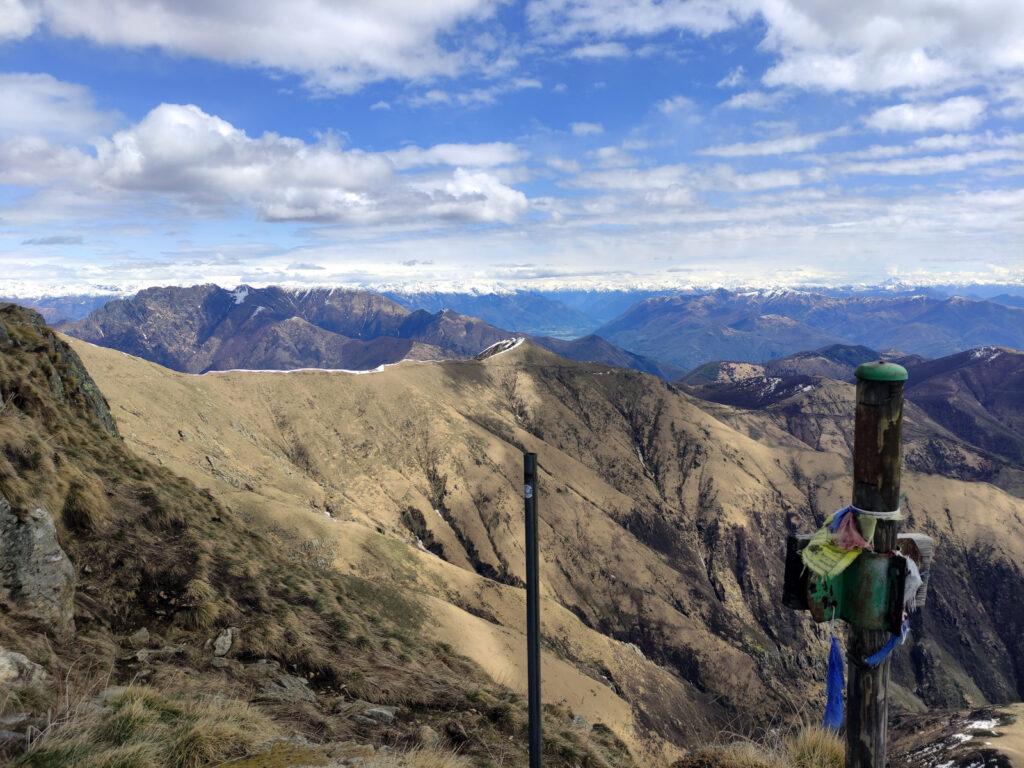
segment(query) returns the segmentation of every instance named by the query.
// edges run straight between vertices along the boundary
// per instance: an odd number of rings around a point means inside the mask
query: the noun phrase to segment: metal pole
[[[541,768],[542,763],[540,638],[537,500],[538,496],[537,475],[537,457],[535,453],[525,453],[524,459],[525,538],[526,562],[528,669],[529,751],[529,768]]]
[[[878,512],[898,510],[900,506],[901,434],[903,411],[903,389],[908,373],[899,365],[879,362],[861,365],[857,370],[857,395],[853,469],[854,473],[853,505],[861,509]],[[846,745],[846,768],[885,768],[887,757],[888,686],[890,677],[890,664],[888,659],[876,668],[867,667],[863,659],[879,650],[888,640],[889,632],[861,629],[854,626],[849,632],[848,655],[849,676]],[[873,541],[875,552],[882,554],[896,550],[899,521],[878,520]]]

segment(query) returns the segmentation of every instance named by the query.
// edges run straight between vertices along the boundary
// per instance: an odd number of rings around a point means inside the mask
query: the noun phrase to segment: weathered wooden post
[[[923,534],[899,534],[903,389],[908,374],[902,366],[879,362],[861,365],[856,372],[857,381],[852,506],[839,511],[816,535],[792,535],[788,537],[782,600],[787,607],[809,611],[818,623],[841,619],[849,623],[846,737],[846,768],[884,768],[886,761],[888,686],[890,674],[888,655],[902,640],[906,613],[922,606],[927,592],[928,576],[934,552],[934,540]],[[856,533],[870,540],[871,546],[850,536],[849,523],[856,523]]]
[[[535,453],[525,453],[524,458],[525,541],[526,559],[527,624],[529,741],[529,768],[542,768],[542,736],[540,631],[538,517],[537,512],[538,489],[537,482],[537,457]]]
[[[856,371],[857,383],[853,470],[853,507],[870,512],[897,512],[900,508],[901,446],[904,383],[909,375],[900,365],[879,362],[860,365]],[[888,688],[891,662],[887,659],[874,668],[864,661],[884,646],[890,637],[887,631],[860,627],[852,625],[848,637],[848,660],[849,670],[846,745],[846,768],[884,768],[887,760]],[[877,519],[873,541],[876,554],[896,551],[899,519]]]

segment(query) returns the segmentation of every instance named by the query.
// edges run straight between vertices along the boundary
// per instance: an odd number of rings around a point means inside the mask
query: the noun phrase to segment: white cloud
[[[769,28],[763,45],[782,59],[765,73],[764,81],[769,85],[788,84],[808,88],[872,92],[906,88],[940,87],[978,80],[997,71],[1024,68],[1024,49],[1019,42],[1024,36],[1024,6],[1017,0],[974,0],[962,3],[909,0],[869,0],[853,3],[823,3],[812,0],[763,0],[757,4]]]
[[[452,166],[463,166],[475,168],[487,168],[519,162],[526,158],[526,153],[513,144],[501,142],[482,144],[439,144],[425,149],[417,146],[409,146],[384,154],[400,170],[419,167],[443,165]]]
[[[433,0],[424,3],[407,0],[301,0],[285,3],[274,0],[182,2],[173,0],[5,0],[0,10],[0,35],[25,36],[38,23],[59,37],[83,38],[97,44],[135,48],[157,47],[174,54],[197,56],[237,65],[263,67],[301,75],[312,87],[351,93],[367,83],[392,78],[418,80],[438,76],[452,76],[471,69],[477,71],[493,61],[486,51],[472,48],[474,35],[453,35],[459,28],[489,19],[499,4],[499,0]]]
[[[718,81],[717,86],[721,88],[734,88],[744,83],[746,79],[744,66],[739,65],[731,70],[728,74]]]
[[[391,110],[391,105],[387,101],[383,100],[379,100],[369,107],[371,111],[387,111]]]
[[[630,54],[629,49],[621,43],[617,42],[605,42],[580,46],[571,50],[569,54],[571,58],[585,59],[627,58]]]
[[[725,108],[734,109],[771,110],[778,108],[789,96],[783,91],[764,92],[757,89],[736,94],[722,104]]]
[[[618,35],[654,35],[674,29],[684,29],[705,35],[730,29],[735,24],[735,14],[728,4],[704,0],[599,0],[530,0],[527,6],[528,19],[537,31],[548,38],[566,40],[585,34],[612,37]]]
[[[683,110],[687,110],[691,109],[695,106],[693,101],[685,96],[681,95],[676,95],[660,101],[656,104],[656,108],[663,114],[668,115]]]
[[[415,107],[446,105],[456,105],[466,107],[470,107],[493,104],[497,101],[499,96],[516,91],[542,89],[542,84],[539,80],[531,78],[513,78],[503,81],[465,91],[451,93],[438,89],[430,89],[424,93],[412,96],[406,99],[407,105]]]
[[[815,148],[832,134],[827,132],[787,136],[779,138],[754,142],[714,146],[701,150],[699,154],[711,156],[732,157],[767,156],[809,151]]]
[[[847,174],[874,174],[896,176],[910,176],[957,172],[961,172],[972,167],[1017,161],[1024,161],[1024,151],[1011,149],[989,149],[955,154],[937,155],[851,163],[838,166],[837,172]]]
[[[138,202],[139,193],[186,204],[196,212],[222,216],[226,207],[252,208],[266,220],[319,220],[369,224],[399,220],[458,219],[487,222],[511,222],[528,208],[527,198],[483,168],[517,160],[523,156],[514,146],[499,143],[479,145],[451,144],[427,148],[407,147],[392,153],[372,153],[342,148],[330,137],[314,144],[268,132],[255,139],[222,119],[189,105],[163,104],[151,111],[142,121],[97,143],[95,157],[73,148],[57,146],[42,138],[19,137],[0,144],[0,182],[45,188],[52,185],[63,193],[93,196],[99,204],[115,205],[122,200]],[[402,170],[435,168],[431,173],[403,174]]]
[[[980,99],[968,96],[959,96],[937,103],[903,103],[880,109],[871,114],[865,121],[868,126],[880,131],[894,131],[917,132],[932,130],[963,130],[971,128],[980,121],[985,111],[986,103]]]
[[[946,88],[987,83],[993,74],[1019,72],[1024,68],[1024,4],[1017,0],[973,0],[969,2],[945,2],[941,0],[864,0],[844,3],[815,0],[622,0],[530,0],[527,15],[535,32],[549,40],[570,40],[582,37],[604,39],[649,35],[678,30],[704,36],[732,29],[759,15],[766,29],[762,49],[778,57],[762,78],[767,86],[785,85],[830,91],[887,92],[899,89]],[[730,74],[719,83],[728,88],[739,84],[740,79]]]
[[[570,124],[570,129],[573,135],[578,136],[585,136],[598,135],[604,132],[604,128],[600,123],[590,122],[575,122]]]
[[[29,6],[19,0],[0,0],[0,41],[21,39],[31,34],[34,30],[38,21],[38,13],[36,9]]]
[[[116,115],[98,110],[88,89],[82,86],[61,81],[47,74],[21,73],[0,73],[0,137],[14,135],[34,135],[78,141],[85,140],[106,132],[113,127],[117,119]]]

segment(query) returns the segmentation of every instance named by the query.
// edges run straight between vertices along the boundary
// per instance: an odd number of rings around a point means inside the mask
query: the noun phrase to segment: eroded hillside
[[[436,600],[387,579],[368,579],[334,566],[335,546],[298,518],[276,527],[262,523],[245,508],[200,488],[165,465],[178,461],[153,461],[121,439],[105,400],[76,354],[31,311],[0,305],[0,650],[1,763],[66,768],[193,768],[244,755],[254,756],[253,766],[327,763],[331,757],[359,756],[364,766],[406,766],[405,749],[429,750],[421,759],[446,768],[505,765],[525,761],[524,705],[520,697],[424,627],[433,621]],[[579,720],[569,706],[546,711],[546,759],[561,767],[632,764],[625,747],[605,725]],[[404,548],[362,527],[365,556],[404,565]],[[391,750],[378,762],[377,747]]]
[[[367,376],[320,372],[183,375],[111,351],[73,342],[105,393],[130,446],[193,480],[258,530],[288,528],[317,543],[341,572],[387,580],[432,606],[424,629],[478,663],[494,678],[515,686],[523,681],[521,451],[537,451],[542,471],[541,537],[548,700],[564,701],[590,721],[598,718],[636,749],[649,749],[654,734],[678,744],[694,743],[724,726],[742,730],[817,704],[823,672],[824,636],[805,618],[778,606],[785,533],[814,528],[849,495],[848,471],[842,454],[812,449],[765,418],[755,431],[733,429],[689,397],[649,376],[607,367],[571,363],[527,344],[479,362],[404,363]],[[911,645],[898,657],[896,699],[902,707],[1009,701],[1024,691],[1024,611],[1012,597],[1023,585],[1024,503],[989,485],[911,473],[905,477],[907,527],[929,532],[941,541],[931,598]]]

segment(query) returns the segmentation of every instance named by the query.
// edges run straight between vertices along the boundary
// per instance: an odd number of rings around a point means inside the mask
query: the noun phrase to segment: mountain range
[[[214,685],[223,697],[218,714],[254,706],[262,730],[302,736],[296,744],[312,751],[392,744],[455,748],[478,764],[522,764],[523,611],[522,451],[539,454],[546,725],[552,765],[670,766],[686,747],[706,743],[725,728],[749,734],[821,705],[828,633],[779,603],[785,535],[815,529],[850,497],[849,452],[843,441],[802,439],[767,407],[740,409],[699,399],[678,386],[632,370],[564,359],[528,340],[494,347],[481,359],[404,362],[364,376],[335,371],[226,371],[193,377],[121,352],[53,334],[31,313],[11,306],[0,310],[0,395],[4,451],[0,460],[0,492],[13,512],[0,521],[49,536],[37,559],[15,548],[15,578],[40,573],[63,585],[59,606],[3,581],[0,645],[55,675],[105,664],[111,685],[146,679],[151,702],[189,701]],[[893,706],[902,711],[1008,702],[1024,694],[1024,613],[1016,596],[1024,586],[1024,499],[940,467],[907,467],[907,525],[939,540],[928,602],[894,665]],[[347,312],[335,319],[349,333],[377,333],[376,313]],[[859,352],[836,349],[781,365],[853,364]],[[975,456],[976,449],[933,420],[951,447]],[[262,748],[251,740],[229,743],[236,751]]]
[[[156,288],[110,302],[61,327],[68,333],[185,371],[199,372],[232,368],[282,369],[306,367],[367,369],[404,359],[436,359],[472,356],[500,339],[525,336],[567,358],[628,367],[672,380],[686,371],[715,360],[763,363],[802,351],[831,345],[864,346],[901,356],[940,357],[987,344],[1024,348],[1024,308],[1011,306],[1015,294],[995,294],[991,299],[950,296],[936,290],[922,292],[793,290],[652,292],[638,291],[524,291],[490,294],[468,293],[380,293],[356,289],[221,288],[211,285],[186,288]],[[50,306],[52,314],[68,303]]]
[[[835,296],[805,291],[769,291],[733,292],[721,290],[703,294],[653,298],[639,303],[615,320],[599,328],[595,333],[628,350],[689,369],[715,359],[761,362],[833,343],[850,344],[936,357],[983,345],[1001,345],[1024,349],[1024,310],[989,301],[959,297],[937,298],[925,295],[872,296],[855,294]]]
[[[965,479],[992,482],[1021,496],[1024,490],[1024,352],[1003,347],[983,347],[928,361],[916,355],[894,358],[908,368],[905,459],[909,467],[926,472],[936,472]],[[858,364],[882,357],[877,351],[861,346],[832,345],[815,351],[794,354],[761,364],[727,361],[704,364],[676,382],[687,392],[709,402],[731,406],[721,414],[737,426],[743,420],[743,411],[756,411],[814,448],[830,445],[845,450],[852,448],[853,429],[852,412],[854,371]]]

